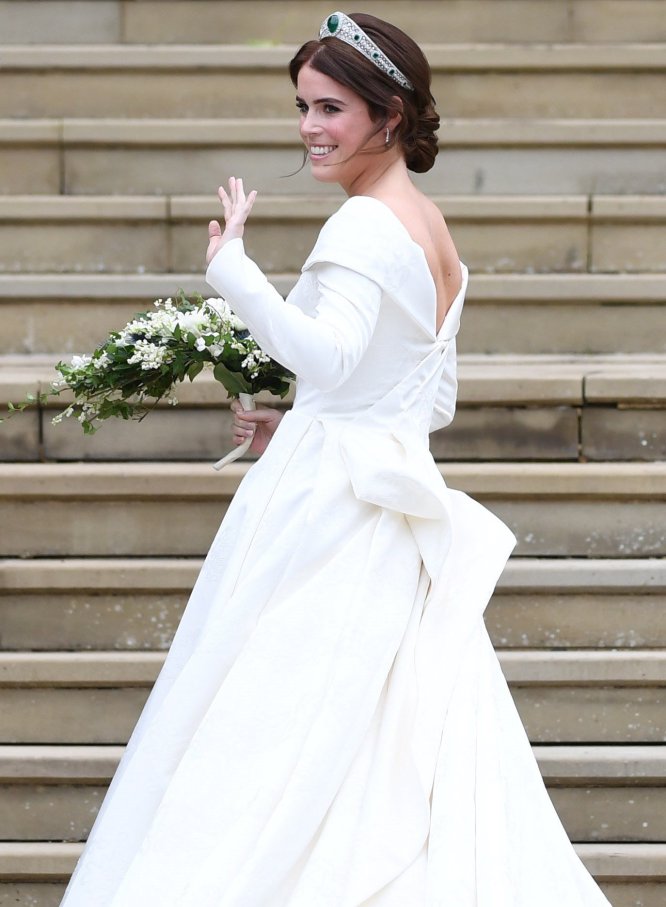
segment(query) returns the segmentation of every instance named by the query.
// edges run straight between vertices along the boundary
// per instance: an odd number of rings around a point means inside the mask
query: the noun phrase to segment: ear
[[[391,99],[393,107],[392,108],[395,112],[390,116],[386,123],[387,126],[392,130],[400,123],[403,117],[403,101],[399,96],[395,95]]]

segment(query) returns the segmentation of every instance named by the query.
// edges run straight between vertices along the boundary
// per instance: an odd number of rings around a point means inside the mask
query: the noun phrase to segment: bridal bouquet
[[[81,423],[84,433],[91,434],[97,430],[101,421],[116,417],[141,420],[163,397],[176,406],[175,385],[187,378],[191,381],[206,367],[212,368],[214,378],[224,386],[229,396],[240,399],[244,409],[254,409],[254,394],[266,390],[283,398],[288,392],[293,375],[263,352],[244,325],[231,311],[223,299],[205,299],[197,293],[188,298],[181,289],[174,299],[156,300],[153,311],[138,314],[120,331],[115,331],[89,355],[74,356],[70,363],[60,362],[55,367],[61,376],[47,392],[29,396],[20,404],[9,404],[10,413],[19,411],[65,392],[73,393],[74,401],[53,419],[54,424],[73,416]],[[251,438],[214,466],[219,468],[247,451]]]

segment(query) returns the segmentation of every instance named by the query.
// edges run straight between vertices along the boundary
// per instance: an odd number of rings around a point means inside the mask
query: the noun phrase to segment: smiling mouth
[[[331,145],[311,145],[309,148],[309,153],[311,158],[315,158],[319,159],[327,155],[333,151],[337,148],[337,146]]]

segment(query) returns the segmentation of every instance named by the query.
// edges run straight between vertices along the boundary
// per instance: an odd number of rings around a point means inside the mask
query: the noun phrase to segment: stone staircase
[[[473,272],[460,339],[460,401],[454,425],[432,437],[432,449],[450,486],[464,489],[500,515],[515,530],[519,545],[485,614],[488,628],[553,800],[577,850],[615,907],[660,907],[666,900],[666,102],[666,22],[660,0],[368,0],[362,8],[400,24],[426,46],[443,121],[438,166],[417,180],[442,206],[462,257]],[[175,289],[202,290],[207,220],[220,214],[214,188],[233,172],[261,191],[247,239],[249,250],[287,293],[321,223],[341,200],[299,168],[301,157],[286,66],[292,46],[312,36],[331,6],[314,0],[15,0],[0,3],[0,407],[49,382],[58,357],[89,350],[106,332]],[[180,407],[159,407],[141,426],[121,424],[84,439],[76,424],[50,425],[55,409],[25,414],[0,427],[0,906],[55,907],[169,644],[207,547],[248,463],[235,464],[218,476],[209,465],[229,448],[230,415],[221,387],[203,377],[179,391]]]

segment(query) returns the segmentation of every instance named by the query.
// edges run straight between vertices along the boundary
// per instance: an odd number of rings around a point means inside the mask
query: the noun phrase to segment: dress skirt
[[[436,578],[424,568],[425,524],[355,495],[336,428],[292,411],[285,416],[270,446],[241,483],[211,547],[163,667],[131,737],[61,905],[65,907],[373,907],[598,907],[609,904],[575,853],[553,807],[483,623],[483,612],[515,540],[501,522],[463,493],[447,490],[450,526],[447,552]]]

